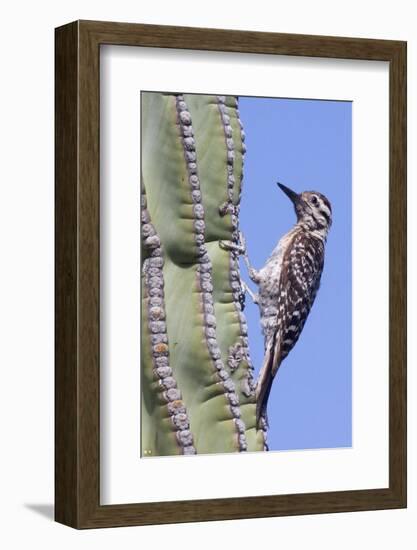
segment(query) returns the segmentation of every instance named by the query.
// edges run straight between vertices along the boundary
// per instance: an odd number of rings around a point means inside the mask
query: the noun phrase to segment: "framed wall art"
[[[56,521],[77,528],[89,528],[396,508],[406,507],[406,46],[405,42],[85,21],[76,21],[56,29]]]

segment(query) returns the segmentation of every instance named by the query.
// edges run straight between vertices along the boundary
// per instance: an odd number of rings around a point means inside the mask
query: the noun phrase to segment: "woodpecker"
[[[282,362],[295,345],[301,333],[318,291],[324,263],[325,246],[332,219],[332,211],[330,201],[322,194],[315,191],[306,191],[299,194],[279,183],[277,184],[293,203],[297,218],[297,222],[291,230],[281,238],[262,269],[256,271],[250,264],[243,235],[241,235],[241,247],[251,280],[258,286],[259,291],[256,295],[244,284],[245,289],[251,296],[260,309],[262,331],[264,336],[264,357],[256,388],[256,418],[258,429],[261,425],[261,417],[266,422],[266,412],[268,400],[274,378]]]

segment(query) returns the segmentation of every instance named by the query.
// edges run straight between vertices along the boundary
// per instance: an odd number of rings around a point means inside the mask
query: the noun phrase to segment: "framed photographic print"
[[[100,22],[78,21],[56,29],[56,521],[78,528],[88,528],[396,508],[406,507],[406,46],[405,42]]]

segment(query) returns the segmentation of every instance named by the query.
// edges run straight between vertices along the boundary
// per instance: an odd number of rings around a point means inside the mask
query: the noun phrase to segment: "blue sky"
[[[239,111],[246,135],[247,151],[245,161],[240,226],[245,235],[252,266],[261,268],[277,242],[295,224],[295,214],[291,203],[275,184],[279,181],[296,191],[315,190],[325,194],[331,202],[333,211],[333,223],[327,243],[325,265],[320,289],[300,339],[282,365],[274,382],[268,405],[270,450],[307,449],[351,446],[352,437],[351,416],[351,318],[351,192],[352,188],[351,127],[352,106],[351,102],[239,97]],[[259,323],[259,310],[247,295],[245,313],[247,317],[252,358],[258,373],[263,357],[263,339]],[[249,283],[247,272],[242,262],[242,278]]]

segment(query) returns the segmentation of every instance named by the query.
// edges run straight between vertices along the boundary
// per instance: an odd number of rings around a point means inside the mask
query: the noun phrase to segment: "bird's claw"
[[[233,245],[234,244],[230,241],[226,241],[220,240],[219,243],[220,248],[222,248],[224,250],[229,250],[231,249],[231,245]]]
[[[259,298],[258,294],[255,294],[246,283],[247,282],[241,281],[242,290],[244,294],[249,294],[254,304],[259,304]]]
[[[224,250],[235,252],[236,254],[241,255],[244,253],[240,244],[237,244],[231,241],[226,241],[220,240],[219,243],[220,248]]]
[[[243,254],[246,254],[247,247],[246,246],[246,240],[242,232],[243,231],[239,231],[239,243],[242,250],[243,250]]]
[[[219,245],[222,249],[235,252],[239,255],[246,255],[246,241],[241,231],[239,231],[239,238],[237,242],[234,242],[229,240],[225,241],[221,240],[219,241]]]

